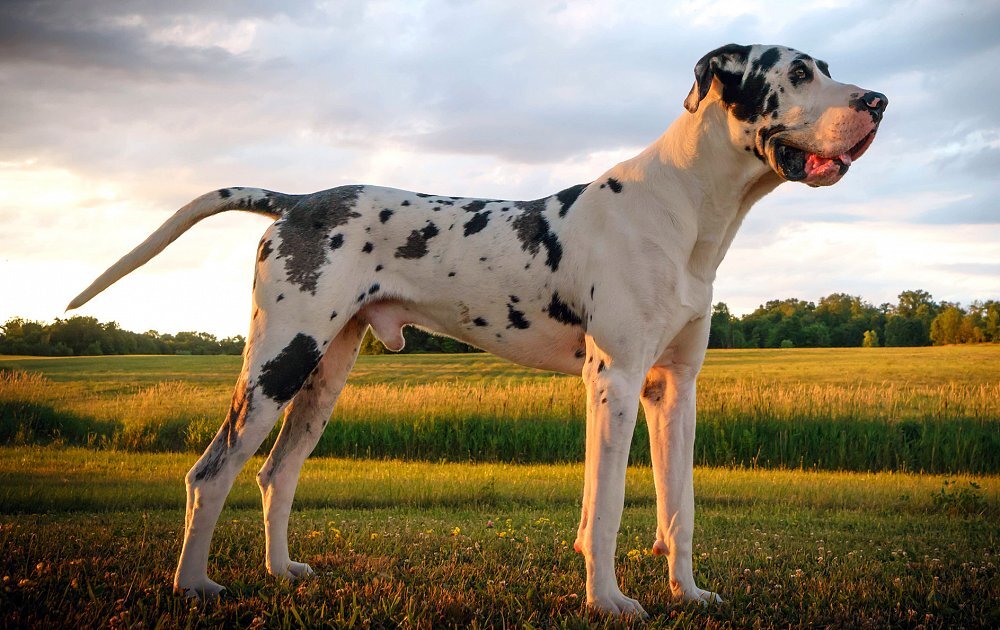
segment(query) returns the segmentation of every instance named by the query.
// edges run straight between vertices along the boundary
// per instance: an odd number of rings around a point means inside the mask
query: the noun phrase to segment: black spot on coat
[[[569,325],[581,325],[582,321],[581,317],[569,307],[570,306],[561,300],[557,292],[553,292],[549,305],[544,309],[551,318],[561,323]]]
[[[476,213],[470,220],[463,225],[464,229],[464,236],[468,237],[481,231],[488,225],[490,212],[489,210],[484,212]]]
[[[220,189],[218,192],[220,198],[221,198],[225,199],[230,197],[232,193],[229,189]]]
[[[463,210],[470,212],[478,212],[482,210],[486,205],[486,201],[480,200],[476,200],[462,206]]]
[[[473,321],[474,324],[479,327],[485,327],[489,325],[487,321],[484,318],[480,317],[476,317]]]
[[[362,249],[362,252],[367,253],[369,253],[373,251],[373,244],[370,242],[366,242]]]
[[[299,332],[288,345],[274,358],[264,364],[257,382],[266,396],[279,403],[287,402],[297,393],[320,360],[321,356],[315,339]]]
[[[611,189],[615,193],[621,193],[623,189],[623,186],[620,181],[614,178],[608,178],[606,183]]]
[[[779,104],[779,98],[777,92],[771,92],[767,100],[766,105],[763,111],[763,115],[776,115]]]
[[[773,47],[767,50],[758,57],[751,65],[751,72],[764,73],[771,70],[780,58],[780,50]]]
[[[555,195],[561,206],[557,216],[564,218],[578,197],[589,184],[579,184],[561,191]]]
[[[763,113],[771,88],[764,73],[750,71],[741,83],[739,76],[727,78],[723,83],[723,91],[722,98],[736,119],[752,123],[756,122]]]
[[[344,239],[344,235],[339,233],[330,238],[330,247],[333,251],[339,248],[343,245]]]
[[[412,230],[405,244],[398,247],[395,253],[395,258],[416,259],[423,258],[428,252],[427,242],[432,238],[438,235],[439,231],[436,225],[428,220],[426,226],[419,230]]]
[[[262,242],[258,254],[258,262],[264,262],[270,255],[273,251],[271,244],[271,240],[269,239]]]
[[[390,209],[386,208],[379,212],[379,219],[382,224],[386,223],[391,217],[395,213]]]
[[[525,318],[525,314],[521,311],[515,309],[513,304],[509,303],[507,304],[508,310],[508,321],[510,322],[507,328],[526,329],[530,327],[530,322]]]
[[[542,213],[545,208],[546,198],[527,202],[517,202],[516,205],[522,212],[512,223],[524,251],[528,252],[533,256],[538,254],[542,246],[546,249],[546,264],[553,271],[558,270],[562,255],[562,247],[555,233],[551,231],[548,221]]]
[[[321,268],[327,261],[326,235],[333,229],[361,216],[353,209],[364,186],[344,186],[299,197],[297,201],[278,222],[278,233],[280,237],[278,248],[278,258],[284,259],[286,278],[289,282],[296,285],[302,290],[315,294]]]
[[[244,391],[239,391],[235,393],[225,420],[219,433],[210,445],[204,458],[195,471],[195,480],[199,481],[215,477],[221,470],[226,460],[226,453],[237,445],[239,432],[246,423],[248,416],[252,410],[253,388],[249,388]]]

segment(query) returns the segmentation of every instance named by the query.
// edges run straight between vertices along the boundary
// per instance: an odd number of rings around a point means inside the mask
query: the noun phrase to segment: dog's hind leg
[[[202,456],[186,475],[187,501],[184,541],[174,581],[174,590],[189,596],[217,596],[224,588],[207,577],[207,563],[212,535],[225,500],[239,471],[257,450],[273,426],[280,412],[299,390],[320,361],[322,341],[337,332],[325,321],[290,321],[284,317],[269,316],[263,309],[255,309],[242,369],[225,422]],[[296,312],[303,312],[295,303]]]
[[[291,561],[289,554],[287,533],[290,511],[301,468],[305,460],[315,447],[330,418],[334,406],[354,364],[367,326],[353,317],[330,344],[318,366],[295,397],[287,411],[282,428],[269,456],[257,476],[262,495],[266,541],[266,564],[268,572],[275,576],[293,579],[310,575],[312,571],[308,564]]]

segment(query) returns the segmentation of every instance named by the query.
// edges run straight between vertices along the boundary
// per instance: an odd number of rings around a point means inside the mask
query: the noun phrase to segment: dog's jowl
[[[258,476],[264,507],[267,570],[291,580],[310,575],[310,566],[290,560],[287,539],[288,518],[301,465],[320,438],[368,328],[393,351],[403,348],[402,327],[412,325],[447,335],[524,365],[583,376],[587,399],[587,433],[582,511],[575,547],[585,557],[588,603],[611,613],[645,614],[639,603],[623,594],[615,577],[615,547],[623,506],[628,449],[641,402],[649,428],[657,498],[654,552],[666,555],[671,588],[676,598],[714,602],[719,596],[696,586],[691,564],[694,504],[692,477],[696,379],[706,351],[713,283],[717,269],[750,206],[786,180],[821,186],[835,184],[871,144],[887,104],[885,95],[832,79],[827,63],[786,47],[728,45],[704,55],[694,67],[695,81],[680,117],[647,149],[591,181],[533,201],[467,199],[371,186],[343,186],[312,194],[290,195],[254,188],[226,188],[203,195],[181,209],[143,243],[116,263],[69,305],[75,309],[147,261],[201,219],[229,210],[245,210],[273,218],[257,251],[250,332],[231,408],[214,440],[187,476],[187,507],[183,548],[175,577],[175,590],[191,596],[212,596],[224,589],[207,575],[209,547],[218,517],[235,477],[284,411],[281,433]]]

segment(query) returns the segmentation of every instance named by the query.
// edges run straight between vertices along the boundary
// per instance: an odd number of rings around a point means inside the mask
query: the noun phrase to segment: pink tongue
[[[805,169],[808,175],[815,175],[824,174],[828,171],[839,171],[840,167],[838,161],[848,167],[852,162],[850,155],[845,153],[834,158],[824,158],[814,154],[808,154],[806,162]]]

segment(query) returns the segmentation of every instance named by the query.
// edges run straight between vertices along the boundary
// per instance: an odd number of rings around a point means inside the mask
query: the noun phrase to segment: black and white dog
[[[531,202],[458,198],[370,186],[344,186],[306,195],[289,195],[253,188],[228,188],[205,194],[182,208],[143,243],[115,264],[68,306],[76,308],[150,259],[198,221],[229,209],[255,212],[276,219],[261,239],[256,264],[251,328],[231,407],[219,432],[187,476],[187,504],[184,544],[175,578],[176,591],[206,597],[224,590],[206,575],[209,547],[219,514],[236,475],[261,444],[282,411],[287,412],[278,439],[257,477],[263,497],[267,568],[273,575],[295,579],[311,574],[310,566],[289,559],[287,524],[300,469],[326,425],[369,326],[390,350],[403,348],[402,327],[412,325],[455,338],[524,365],[583,376],[587,393],[586,463],[581,518],[575,547],[586,559],[588,603],[608,612],[645,614],[639,603],[623,594],[614,575],[616,539],[622,513],[628,452],[640,401],[649,425],[658,522],[653,551],[668,556],[671,590],[680,599],[718,601],[717,594],[697,588],[691,567],[694,501],[692,477],[696,378],[705,356],[715,273],[750,206],[785,180],[817,186],[835,184],[871,144],[888,101],[884,95],[832,80],[826,63],[785,47],[726,45],[707,54],[695,65],[695,84],[683,104],[687,110],[646,151],[609,169],[598,179]]]

